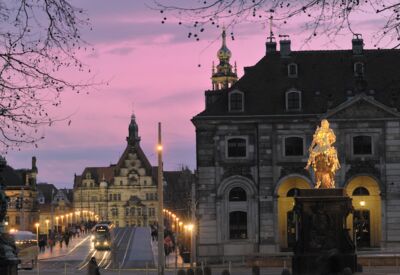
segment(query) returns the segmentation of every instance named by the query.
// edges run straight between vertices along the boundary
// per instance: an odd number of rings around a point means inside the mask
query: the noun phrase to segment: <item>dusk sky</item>
[[[21,152],[11,151],[6,157],[8,164],[15,168],[29,168],[31,164],[31,157],[36,155],[39,172],[37,182],[48,182],[60,187],[72,188],[74,173],[81,174],[84,168],[90,166],[107,166],[117,161],[125,148],[129,122],[133,109],[138,122],[141,145],[152,164],[156,165],[155,145],[157,134],[157,122],[162,122],[164,147],[164,165],[166,170],[177,170],[183,165],[195,169],[195,130],[190,119],[204,109],[204,91],[211,88],[211,61],[217,61],[216,53],[220,46],[220,29],[215,29],[206,33],[199,42],[187,38],[188,30],[178,25],[177,20],[169,18],[161,25],[162,14],[145,6],[153,1],[114,0],[74,0],[75,5],[84,8],[91,21],[93,30],[84,32],[84,39],[95,48],[95,52],[89,52],[82,56],[82,60],[94,71],[95,79],[110,83],[98,87],[87,95],[64,93],[62,106],[53,113],[58,117],[71,116],[72,123],[68,126],[68,119],[42,129],[46,138],[39,143],[39,148],[25,147]],[[231,62],[237,61],[240,77],[243,73],[243,67],[254,65],[265,53],[265,43],[268,31],[259,24],[244,24],[234,29],[235,40],[228,39],[228,46],[233,54]],[[296,23],[289,24],[285,28],[275,32],[290,34],[293,50],[324,49],[350,49],[352,34],[339,36],[335,44],[329,43],[324,37],[317,38],[307,45],[303,45],[304,34]],[[366,48],[373,48],[370,31],[379,21],[368,16],[361,16],[355,27],[356,31],[363,34]],[[90,77],[83,74],[66,76],[78,80]]]

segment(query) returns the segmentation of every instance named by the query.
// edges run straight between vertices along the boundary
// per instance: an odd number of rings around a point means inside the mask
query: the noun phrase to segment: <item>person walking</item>
[[[88,267],[88,273],[86,274],[91,275],[100,275],[99,267],[98,267],[95,257],[92,257],[89,262]]]

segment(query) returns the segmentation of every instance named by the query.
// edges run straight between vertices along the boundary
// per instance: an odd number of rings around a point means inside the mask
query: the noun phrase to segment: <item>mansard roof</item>
[[[45,204],[50,204],[52,200],[52,196],[53,198],[56,194],[58,190],[57,189],[53,184],[43,183],[38,183],[37,186],[38,191],[42,193],[44,197],[45,201]],[[53,196],[52,194],[53,192]]]
[[[114,177],[115,165],[111,165],[107,167],[86,167],[82,173],[82,175],[75,175],[74,183],[74,187],[79,187],[83,179],[87,179],[86,178],[87,173],[90,173],[91,177],[97,185],[101,180],[102,180],[104,175],[105,180],[110,183],[112,182]]]
[[[279,52],[268,53],[254,66],[245,68],[245,74],[231,88],[220,91],[205,91],[207,105],[205,110],[196,116],[194,120],[210,116],[283,115],[316,115],[323,114],[348,100],[351,97],[363,92],[372,97],[378,102],[392,108],[400,109],[400,54],[400,50],[396,49],[364,50],[361,55],[355,55],[352,50],[312,51],[292,51],[289,56],[282,57]],[[285,110],[285,93],[291,89],[301,91],[302,107],[300,111],[289,112]],[[244,112],[228,112],[228,93],[234,90],[241,90],[244,94]],[[288,77],[288,66],[291,62],[298,65],[298,77]],[[355,62],[362,62],[365,69],[364,76],[355,76],[354,67]]]

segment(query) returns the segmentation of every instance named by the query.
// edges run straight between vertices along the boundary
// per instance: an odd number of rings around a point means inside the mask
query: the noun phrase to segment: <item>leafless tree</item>
[[[318,35],[324,35],[333,40],[344,28],[355,33],[353,25],[355,16],[366,18],[372,14],[381,15],[381,24],[377,22],[376,28],[373,32],[376,46],[384,43],[395,48],[400,47],[400,0],[394,0],[189,0],[179,5],[170,5],[167,0],[155,0],[155,8],[161,12],[163,24],[169,15],[179,19],[179,25],[188,26],[196,30],[189,32],[189,36],[198,40],[202,32],[206,31],[208,26],[218,26],[222,21],[229,27],[245,22],[267,22],[272,17],[275,24],[279,27],[292,21],[297,25],[299,21],[308,35],[307,41]]]
[[[77,57],[77,52],[83,50],[88,45],[82,40],[80,32],[82,28],[89,27],[89,22],[82,10],[73,6],[66,0],[0,0],[0,149],[1,153],[5,153],[11,148],[20,148],[22,144],[33,144],[37,147],[37,142],[43,137],[39,130],[41,125],[51,125],[56,119],[49,113],[49,109],[59,106],[61,102],[61,94],[66,91],[74,91],[78,93],[90,85],[89,80],[79,83],[68,81],[65,76],[67,71],[89,71]]]

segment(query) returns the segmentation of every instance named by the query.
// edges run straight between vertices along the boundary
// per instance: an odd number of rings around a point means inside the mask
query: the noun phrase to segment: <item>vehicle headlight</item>
[[[100,242],[96,242],[96,245],[100,245]]]

